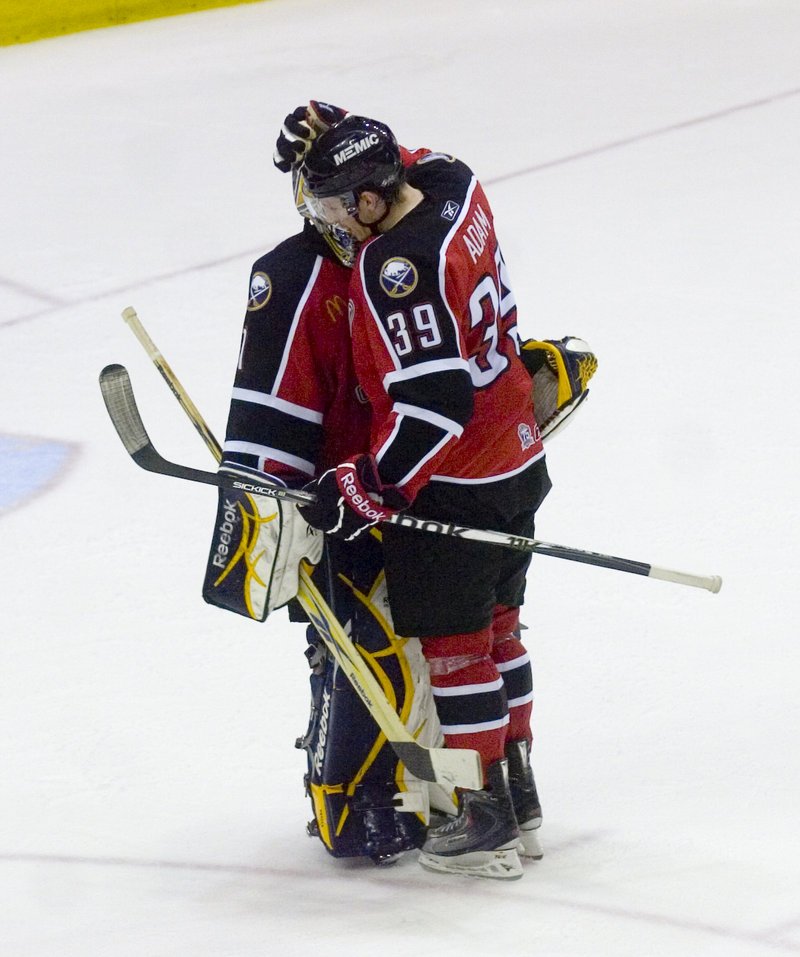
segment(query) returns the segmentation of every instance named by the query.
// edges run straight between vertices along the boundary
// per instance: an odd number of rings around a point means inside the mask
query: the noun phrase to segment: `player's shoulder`
[[[303,230],[285,239],[257,259],[252,267],[252,272],[268,269],[290,268],[294,266],[300,268],[313,265],[316,258],[322,251],[317,240],[318,235],[312,226],[309,231],[304,225]]]
[[[470,183],[474,175],[470,167],[461,160],[451,154],[429,151],[420,156],[406,168],[406,177],[409,184],[427,194],[436,195],[443,191],[451,193],[462,190]]]
[[[315,229],[309,223],[302,231],[286,239],[255,261],[251,268],[248,312],[260,311],[270,303],[272,308],[281,303],[290,309],[307,287],[320,256],[327,261],[326,254],[327,247]]]
[[[396,226],[367,243],[363,249],[361,261],[361,272],[368,281],[377,281],[386,291],[384,279],[407,269],[418,274],[438,271],[441,237],[426,224],[427,216],[415,210]]]

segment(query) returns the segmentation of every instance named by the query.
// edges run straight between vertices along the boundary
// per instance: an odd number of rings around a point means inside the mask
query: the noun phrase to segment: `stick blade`
[[[149,438],[144,428],[134,397],[129,375],[124,366],[117,364],[109,364],[101,372],[99,378],[101,391],[108,413],[123,444],[130,455],[134,456],[143,448],[149,444]]]
[[[420,779],[437,783],[450,791],[457,787],[478,790],[483,787],[483,769],[478,752],[466,749],[425,748],[415,743],[402,741],[390,741],[391,745],[398,757],[410,772]]]

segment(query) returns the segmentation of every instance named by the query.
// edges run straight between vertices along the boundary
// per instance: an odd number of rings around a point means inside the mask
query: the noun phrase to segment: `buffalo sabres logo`
[[[417,285],[418,275],[415,266],[407,259],[400,257],[394,257],[384,263],[381,269],[379,279],[381,287],[390,298],[401,298],[411,293]]]
[[[268,275],[262,272],[257,272],[252,275],[250,285],[250,293],[247,306],[247,311],[253,311],[262,308],[268,301],[271,295],[272,289],[272,284]]]

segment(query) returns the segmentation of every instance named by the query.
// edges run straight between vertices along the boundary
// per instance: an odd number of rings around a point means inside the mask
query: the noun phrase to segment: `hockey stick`
[[[222,459],[222,451],[219,444],[185,390],[143,326],[135,310],[131,306],[122,311],[122,317],[129,326],[159,371],[175,397],[183,408],[192,423],[218,462]]]
[[[297,597],[326,646],[385,736],[389,744],[410,773],[422,780],[434,782],[451,791],[457,786],[473,789],[483,788],[483,772],[479,753],[470,749],[427,748],[416,742],[399,717],[353,642],[344,630],[310,578],[310,566],[303,562],[300,568],[300,589]],[[237,488],[247,492],[303,502],[313,501],[313,495],[299,491],[259,485],[249,476],[240,477],[231,474],[231,481],[225,484],[218,481],[216,474],[176,465],[162,458],[150,442],[138,411],[127,371],[121,365],[105,367],[100,376],[101,389],[108,412],[127,451],[142,468],[204,483]],[[132,309],[126,309],[123,314],[217,460],[221,460],[222,452],[219,444],[184,389],[147,334]]]
[[[281,498],[303,505],[313,499],[306,492],[257,483],[253,476],[230,467],[215,473],[185,467],[163,459],[152,445],[138,412],[127,371],[121,365],[110,365],[101,372],[100,383],[109,413],[127,451],[141,467],[148,470],[189,480]],[[536,540],[528,537],[417,518],[402,512],[389,521],[404,527],[498,545],[518,550],[596,566],[703,589],[716,593],[721,589],[722,579],[718,576],[704,576],[668,569],[637,561]]]
[[[393,751],[411,773],[422,780],[438,783],[451,792],[455,786],[478,790],[483,787],[483,770],[478,752],[468,749],[427,748],[416,742],[386,697],[385,693],[365,662],[359,651],[329,608],[309,577],[309,567],[305,563],[301,565],[299,600],[321,638],[384,734]]]
[[[112,364],[105,367],[100,373],[100,387],[108,413],[123,444],[129,454],[140,467],[148,471],[224,488],[232,488],[247,492],[283,499],[301,504],[313,501],[313,496],[300,490],[293,490],[271,485],[264,485],[254,480],[253,476],[228,470],[223,474],[206,471],[176,464],[164,459],[154,447],[144,427],[135,399],[127,370],[122,365]],[[206,428],[207,442],[212,452],[220,461],[221,451],[212,434]]]

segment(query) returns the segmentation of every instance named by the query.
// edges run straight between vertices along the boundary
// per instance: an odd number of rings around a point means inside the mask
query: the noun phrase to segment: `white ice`
[[[1,49],[0,438],[63,443],[65,459],[56,479],[34,496],[13,494],[0,515],[0,953],[14,957],[229,957],[366,954],[664,957],[800,954],[800,667],[798,647],[798,405],[795,380],[800,344],[800,5],[784,0],[404,0],[275,0]],[[210,456],[119,315],[132,304],[217,435],[224,427],[251,261],[298,227],[287,183],[270,163],[282,116],[312,96],[387,120],[403,142],[453,152],[469,162],[485,183],[515,285],[524,335],[588,338],[601,361],[585,410],[548,451],[554,489],[539,515],[540,538],[725,579],[719,594],[543,557],[533,558],[525,617],[535,665],[535,766],[544,804],[546,856],[511,885],[423,873],[411,855],[391,869],[336,861],[303,832],[311,810],[302,792],[303,756],[292,744],[306,724],[308,694],[303,632],[280,613],[260,626],[204,605],[199,592],[217,499],[212,489],[144,473],[129,460],[107,420],[96,375],[110,361],[127,365],[155,446],[171,460],[212,468]],[[19,487],[19,466],[1,444],[0,488]]]

